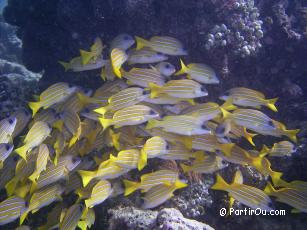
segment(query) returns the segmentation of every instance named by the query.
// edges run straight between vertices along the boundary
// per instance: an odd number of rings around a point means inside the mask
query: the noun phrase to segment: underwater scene
[[[239,229],[260,230],[307,230],[307,1],[301,0],[0,0],[0,230],[105,230],[235,230]]]

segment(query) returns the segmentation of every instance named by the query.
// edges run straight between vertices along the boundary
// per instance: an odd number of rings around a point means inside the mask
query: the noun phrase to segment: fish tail
[[[189,137],[185,136],[187,137],[182,137],[182,142],[185,146],[186,147],[190,150],[192,149],[192,139],[193,138]]]
[[[296,129],[294,130],[284,130],[286,136],[291,140],[296,143],[297,143],[297,138],[296,136],[299,131],[300,133],[300,129]]]
[[[222,111],[223,117],[224,119],[228,119],[232,117],[231,116],[232,114],[225,109],[221,107],[220,106],[221,113]]]
[[[119,141],[121,133],[112,133],[111,136],[112,142],[114,147],[118,150],[120,149],[120,143]]]
[[[193,98],[189,98],[191,99],[185,99],[185,101],[186,101],[192,105],[195,105],[196,104]]]
[[[110,126],[112,125],[112,119],[109,119],[99,118],[99,120],[102,126],[103,126],[103,130],[105,130]]]
[[[19,155],[26,161],[27,161],[26,156],[26,155],[28,148],[26,145],[23,146],[17,149],[15,149],[15,152]]]
[[[84,65],[85,65],[89,63],[90,61],[94,56],[95,55],[91,52],[90,52],[80,49],[80,54],[83,66]]]
[[[260,157],[265,157],[270,151],[270,149],[265,145],[264,144],[259,154]]]
[[[87,230],[87,226],[88,228],[86,221],[79,221],[77,226],[82,230]]]
[[[124,185],[125,187],[125,191],[124,195],[127,196],[135,191],[139,188],[140,183],[132,181],[127,180],[123,180]]]
[[[229,110],[233,110],[237,109],[237,106],[233,105],[233,101],[232,98],[227,99],[220,107],[223,108],[223,109],[228,111]]]
[[[26,210],[20,217],[20,225],[22,225],[27,216],[29,212],[29,210]]]
[[[242,184],[243,184],[243,176],[241,171],[239,170],[237,170],[233,179],[233,182],[231,183]]]
[[[41,106],[40,107],[40,102],[29,102],[28,106],[29,106],[32,111],[32,115],[33,113],[32,117],[34,117],[36,113],[37,113]]]
[[[187,165],[183,164],[180,164],[180,166],[182,169],[184,173],[186,173],[190,171],[191,169],[191,167]]]
[[[96,109],[93,111],[99,114],[104,115],[107,111],[107,107],[105,106],[106,107],[101,107],[97,109]]]
[[[75,135],[70,139],[68,147],[70,148],[72,146],[76,143],[79,138],[78,135]]]
[[[39,174],[37,170],[35,170],[32,175],[29,176],[29,178],[32,182],[36,181],[39,176]]]
[[[228,188],[229,184],[227,184],[227,182],[217,173],[216,179],[216,183],[211,187],[211,189],[218,190],[224,190]]]
[[[248,133],[245,127],[243,129],[243,134],[246,139],[251,145],[255,146],[254,142],[253,141],[253,136],[254,138],[257,134]]]
[[[184,63],[182,59],[180,59],[181,69],[174,74],[176,76],[181,75],[187,73],[188,68],[187,67]]]
[[[92,103],[92,99],[88,96],[82,93],[77,93],[77,95],[82,105],[84,106],[84,105]]]
[[[91,180],[92,180],[95,175],[95,172],[91,171],[78,170],[78,172],[81,177],[83,185],[83,187],[86,187]]]
[[[16,177],[15,177],[11,179],[5,186],[6,191],[9,197],[10,196],[13,194],[14,194],[15,188],[16,188],[19,181]]]
[[[61,133],[63,129],[64,121],[62,120],[58,120],[54,123],[53,123],[52,127],[58,129]]]
[[[140,152],[140,157],[138,163],[138,170],[141,171],[147,164],[147,153],[142,149]]]
[[[276,191],[272,184],[271,184],[269,181],[267,185],[264,190],[264,191],[267,195],[271,195],[275,193]]]
[[[197,151],[193,153],[193,157],[198,161],[200,161],[204,160],[205,156],[203,151]]]
[[[160,92],[162,87],[154,83],[149,83],[149,87],[151,91],[150,97],[153,98],[155,98],[159,96]]]
[[[275,104],[278,99],[279,98],[272,98],[274,99],[270,99],[266,100],[266,106],[272,110],[272,111],[277,112],[278,111],[275,105]]]
[[[279,181],[280,181],[283,174],[284,173],[273,171],[270,173],[270,175],[273,183],[276,187],[279,183]]]
[[[176,180],[175,183],[176,190],[177,189],[183,188],[188,186],[189,185],[179,180]]]
[[[228,143],[226,144],[220,144],[220,148],[223,153],[227,156],[230,156],[231,154],[232,148],[233,148],[235,144],[233,143]]]
[[[86,208],[85,206],[86,209],[90,208],[91,204],[90,200],[88,199],[84,201]]]
[[[70,63],[62,61],[58,61],[58,63],[62,65],[64,68],[65,72],[69,70],[70,66]]]
[[[106,81],[107,80],[107,76],[105,66],[103,66],[101,70],[100,76],[103,81]]]
[[[112,65],[112,68],[114,73],[117,77],[121,79],[122,77],[122,72],[121,67],[114,67],[113,63]]]
[[[274,182],[273,180],[274,185],[278,187],[285,187],[289,186],[289,183],[284,180],[280,178],[278,178],[280,179]]]
[[[146,129],[151,129],[157,127],[159,121],[154,119],[150,119],[150,121],[149,119],[145,128]]]
[[[136,50],[139,50],[143,48],[144,47],[146,47],[150,45],[148,41],[140,37],[136,36],[135,36],[137,47],[136,45]]]
[[[37,183],[38,182],[34,181],[33,182],[30,189],[30,194],[33,194],[37,187]]]

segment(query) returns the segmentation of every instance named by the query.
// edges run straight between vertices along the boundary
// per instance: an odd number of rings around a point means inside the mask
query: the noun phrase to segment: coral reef
[[[109,230],[122,229],[149,229],[156,230],[160,229],[165,230],[174,230],[178,229],[195,230],[213,230],[213,228],[206,224],[197,221],[184,218],[182,214],[178,210],[171,208],[165,208],[159,211],[144,210],[140,210],[132,207],[127,207],[123,208],[112,209],[108,211],[111,216],[109,220]]]

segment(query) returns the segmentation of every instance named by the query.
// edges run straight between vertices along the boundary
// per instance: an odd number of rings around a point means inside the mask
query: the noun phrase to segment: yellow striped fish
[[[277,108],[276,108],[275,104],[278,99],[279,98],[270,99],[266,99],[263,93],[260,92],[252,89],[241,87],[236,87],[238,88],[233,88],[227,91],[221,96],[219,98],[226,101],[230,98],[231,98],[234,104],[236,105],[249,107],[260,108],[260,106],[265,106],[271,109],[272,111],[277,112]]]
[[[116,128],[124,126],[137,125],[144,123],[149,120],[154,118],[158,118],[159,114],[155,111],[149,107],[144,105],[134,105],[122,109],[115,112],[112,119],[109,119],[99,118],[99,120],[104,129],[104,130],[110,126],[114,125],[115,127]]]
[[[181,187],[181,184],[187,185],[185,183],[179,180],[179,177],[178,172],[173,171],[169,170],[159,170],[151,173],[141,175],[141,180],[140,182],[136,182],[125,180],[123,180],[125,187],[125,196],[129,195],[130,194],[139,189],[141,189],[143,193],[144,192],[148,192],[151,188],[162,184],[170,186],[176,184],[176,187]]]
[[[128,64],[130,65],[133,64],[147,64],[159,62],[167,60],[168,58],[166,55],[155,51],[149,48],[142,48],[144,49],[136,50],[134,49],[129,52]]]
[[[4,200],[0,203],[0,226],[1,226],[14,221],[20,217],[26,209],[26,207],[25,200],[19,197],[15,196],[11,196]]]
[[[101,57],[94,61],[93,60],[89,61],[89,63],[84,65],[82,62],[82,58],[81,55],[70,60],[69,62],[59,61],[59,65],[60,64],[64,67],[65,71],[66,71],[70,70],[74,72],[78,72],[90,70],[98,69],[104,66],[106,61],[102,58]]]
[[[12,134],[12,138],[14,138],[18,136],[25,128],[29,122],[31,118],[31,115],[29,111],[25,109],[21,109],[16,111],[12,114],[12,117],[16,117],[17,121],[15,128]]]
[[[101,203],[110,196],[112,192],[112,188],[110,183],[108,181],[104,180],[101,180],[93,187],[90,198],[85,200],[86,209],[87,208],[91,208]]]
[[[38,148],[38,152],[36,162],[36,168],[32,175],[30,176],[29,177],[30,180],[33,181],[37,180],[39,177],[42,171],[46,170],[46,168],[48,160],[50,160],[49,153],[49,149],[47,145],[45,144],[41,144]]]
[[[167,77],[169,77],[174,74],[176,70],[175,67],[175,66],[168,62],[161,62],[157,64],[153,67],[151,67],[155,69],[159,72],[164,76]]]
[[[220,81],[219,80],[214,70],[209,66],[204,64],[198,63],[193,63],[189,64],[186,66],[182,60],[180,60],[181,66],[181,70],[175,73],[175,76],[186,74],[188,79],[192,79],[198,82],[205,84],[219,84]]]
[[[140,150],[136,149],[129,149],[127,150],[123,150],[118,153],[117,157],[115,157],[112,155],[110,155],[110,161],[114,163],[123,168],[131,170],[136,168],[140,168],[142,164],[143,168],[144,167],[146,163],[147,162],[142,162],[142,160],[140,157]]]
[[[50,135],[51,131],[51,129],[48,124],[44,122],[39,121],[35,123],[34,124],[29,131],[26,136],[23,142],[24,144],[23,146],[18,148],[19,149],[15,149],[15,152],[19,155],[25,160],[26,160],[26,155],[28,151],[38,146]]]
[[[103,49],[105,48],[105,47],[102,42],[102,40],[98,37],[97,37],[94,42],[92,46],[90,47],[90,51],[88,51],[80,49],[80,55],[82,60],[82,64],[85,65],[89,63],[91,61],[96,62],[97,59],[102,56]]]
[[[147,123],[146,129],[158,128],[162,128],[164,131],[188,136],[194,135],[198,135],[207,134],[211,132],[207,127],[205,122],[202,120],[194,116],[182,115],[178,115],[176,116],[165,116],[161,121],[152,119],[148,121],[148,125]]]
[[[37,102],[31,102],[29,103],[29,107],[31,108],[33,115],[34,116],[40,108],[44,108],[44,109],[48,108],[53,105],[56,104],[65,100],[78,89],[78,88],[67,83],[61,82],[60,83],[56,83],[47,88],[45,91],[43,91],[39,97],[39,101]]]
[[[253,161],[253,158],[248,151],[245,150],[237,145],[234,145],[230,152],[226,152],[228,153],[221,154],[218,152],[216,153],[220,156],[225,160],[232,163],[246,166],[247,165],[252,165]]]
[[[290,181],[292,182],[287,182],[281,179],[280,178],[277,182],[277,186],[280,187],[284,187],[294,189],[307,193],[307,182],[298,180]]]
[[[36,122],[41,121],[46,123],[50,125],[51,126],[53,126],[55,122],[59,119],[59,115],[57,114],[56,110],[52,108],[48,108],[48,109],[40,111],[36,114],[30,123],[28,127],[31,128]]]
[[[81,128],[81,121],[79,116],[76,112],[69,110],[67,110],[63,112],[62,117],[64,125],[67,129],[72,135],[72,138],[70,139],[68,147],[70,148],[73,145],[79,140],[81,133],[82,129]]]
[[[243,184],[243,180],[241,172],[240,173],[236,173],[236,175],[233,181],[233,183],[229,184],[218,174],[217,175],[216,183],[210,189],[217,190],[227,191],[230,197],[230,209],[234,203],[234,199],[245,205],[253,209],[261,208],[259,209],[268,211],[272,210],[272,202],[268,195],[263,191],[257,188]]]
[[[14,145],[6,143],[0,143],[0,169],[2,169],[4,164],[4,162],[10,155],[13,150],[14,146]]]
[[[154,69],[150,68],[133,68],[128,72],[123,72],[123,77],[127,79],[127,83],[130,85],[135,85],[143,87],[148,87],[150,83],[154,83],[157,85],[161,86],[165,84],[165,77],[161,75],[161,73]]]
[[[157,156],[158,158],[166,160],[189,160],[193,158],[195,158],[198,153],[199,152],[192,152],[184,146],[184,145],[180,143],[175,143],[177,144],[173,144],[169,145],[169,148],[166,154],[161,155]]]
[[[264,144],[263,148],[260,153],[261,156],[265,156],[266,155],[276,157],[289,156],[296,151],[296,148],[293,143],[292,143],[288,141],[279,141],[281,142],[274,143],[273,147],[270,149],[266,146]]]
[[[307,193],[296,189],[288,188],[275,189],[272,185],[273,184],[268,183],[264,190],[266,194],[270,195],[268,196],[273,196],[277,198],[276,201],[287,204],[292,207],[295,208],[290,212],[295,213],[302,212],[307,213]]]
[[[43,207],[47,206],[54,202],[63,200],[62,199],[61,195],[64,191],[64,187],[58,184],[54,184],[56,185],[49,186],[40,190],[36,191],[31,197],[31,198],[29,202],[29,206],[25,212],[21,215],[20,220],[20,224],[22,224],[27,216],[29,212],[35,213],[36,212]]]
[[[166,54],[171,55],[186,55],[188,54],[186,50],[183,47],[182,43],[178,40],[172,37],[164,36],[155,36],[151,38],[148,41],[139,37],[135,36],[137,44],[136,50],[142,49],[144,47],[148,47],[155,51]]]
[[[185,173],[193,171],[194,172],[203,174],[211,174],[215,172],[228,166],[228,163],[225,161],[220,157],[212,155],[206,155],[202,154],[202,155],[196,158],[193,162],[191,166],[185,165],[186,164],[181,164],[181,167]]]
[[[79,204],[75,204],[71,206],[63,213],[60,215],[63,215],[62,219],[60,222],[59,229],[62,230],[75,230],[82,215],[83,209],[84,209],[83,205]]]
[[[173,196],[174,196],[173,193],[175,190],[183,188],[187,186],[188,185],[184,183],[176,184],[176,183],[170,186],[164,184],[158,185],[152,188],[147,192],[146,193],[142,199],[144,200],[144,201],[141,207],[143,208],[141,209],[149,209],[154,208],[160,205]]]
[[[94,110],[96,112],[103,115],[107,112],[110,111],[114,112],[124,108],[130,106],[134,105],[144,100],[144,99],[149,97],[149,93],[147,93],[147,91],[142,88],[135,87],[131,87],[123,90],[109,97],[108,101],[108,105]]]
[[[144,162],[147,162],[147,158],[154,158],[167,153],[169,148],[169,147],[166,141],[162,138],[158,136],[153,136],[155,137],[152,137],[145,142],[141,151],[141,157],[143,158]]]
[[[134,38],[128,34],[121,34],[117,36],[111,41],[110,48],[110,50],[112,50],[116,48],[123,49],[121,50],[126,50],[130,48],[135,42]]]
[[[6,118],[0,121],[0,143],[7,143],[12,142],[12,135],[15,129],[17,122],[17,121],[16,117],[8,117],[10,118]]]
[[[87,212],[84,212],[82,215],[81,219],[78,223],[78,227],[82,230],[86,230],[91,228],[91,226],[93,226],[95,222],[95,213],[93,208],[91,209],[87,209]]]
[[[127,61],[128,57],[124,50],[116,48],[114,48],[111,52],[111,56],[110,54],[111,60],[113,71],[114,73],[117,77],[122,78],[121,68],[123,64]]]
[[[168,81],[165,85],[161,86],[158,85],[154,83],[149,83],[149,87],[151,91],[151,98],[155,98],[161,95],[166,94],[172,97],[183,98],[194,98],[206,96],[208,95],[208,93],[204,86],[195,81],[187,79],[183,79],[181,80],[172,80]]]

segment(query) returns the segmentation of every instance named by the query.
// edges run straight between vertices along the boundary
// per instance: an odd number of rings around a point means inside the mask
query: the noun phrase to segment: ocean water
[[[39,229],[46,224],[48,229],[80,229],[81,224],[88,223],[87,229],[212,229],[307,229],[307,172],[307,96],[307,5],[305,1],[241,0],[193,0],[189,1],[133,0],[84,1],[80,0],[0,0],[0,131],[5,130],[0,136],[0,161],[4,162],[0,174],[0,229],[18,229],[20,218],[26,211],[30,211],[23,224],[24,229]],[[160,171],[169,170],[176,175],[177,183],[165,177],[169,174],[157,174],[149,191],[144,190],[144,175]],[[31,132],[32,126],[44,112],[48,112],[43,122],[47,128],[41,127]],[[159,156],[150,156],[150,141],[152,137],[159,137],[162,145],[152,144]],[[51,175],[45,184],[37,187],[30,176],[38,170],[37,183],[46,175]],[[9,118],[17,118],[17,123],[10,133],[2,122]],[[65,159],[65,169],[58,166],[58,178],[53,174],[56,160]],[[132,63],[133,54],[141,47],[148,53]],[[45,200],[45,190],[55,186],[60,189]],[[12,196],[22,197],[19,206],[15,203],[4,204]],[[229,185],[215,186],[219,174]],[[17,149],[24,145],[28,162],[22,160],[22,154]],[[129,186],[140,186],[131,194],[125,195]],[[167,96],[168,101],[154,102],[154,97]],[[231,182],[239,171],[244,181]],[[86,207],[92,199],[96,202],[87,215]],[[235,108],[224,106],[223,94]],[[102,107],[109,111],[104,114],[93,111]],[[257,194],[263,205],[251,201]],[[228,216],[230,197],[235,200]],[[15,145],[8,155],[5,145]],[[29,102],[40,102],[35,116],[36,109]],[[117,168],[116,174],[108,169],[110,165]],[[168,62],[168,67],[156,64],[163,61]],[[40,149],[45,143],[48,149],[47,153]],[[32,213],[36,201],[41,206]],[[277,190],[269,193],[270,183]],[[267,146],[269,150],[262,155],[263,146]],[[15,136],[11,133],[19,128],[20,132]],[[129,185],[126,180],[141,183]],[[114,85],[119,84],[110,90],[106,85]],[[246,138],[249,133],[254,144]],[[140,70],[143,74],[137,75],[135,70]],[[84,185],[89,176],[89,186]],[[121,54],[117,58],[114,49]],[[87,61],[83,55],[91,55]],[[104,175],[96,173],[103,169]],[[193,98],[196,108],[190,103]],[[152,129],[153,124],[161,129]],[[128,163],[121,161],[129,157]],[[228,145],[229,155],[224,148]],[[91,221],[93,212],[96,220]],[[122,60],[118,67],[116,60]],[[138,168],[142,162],[145,168]],[[12,182],[18,182],[11,189]],[[144,164],[144,154],[148,158]],[[273,175],[283,173],[277,178]],[[17,213],[9,210],[19,209]]]

